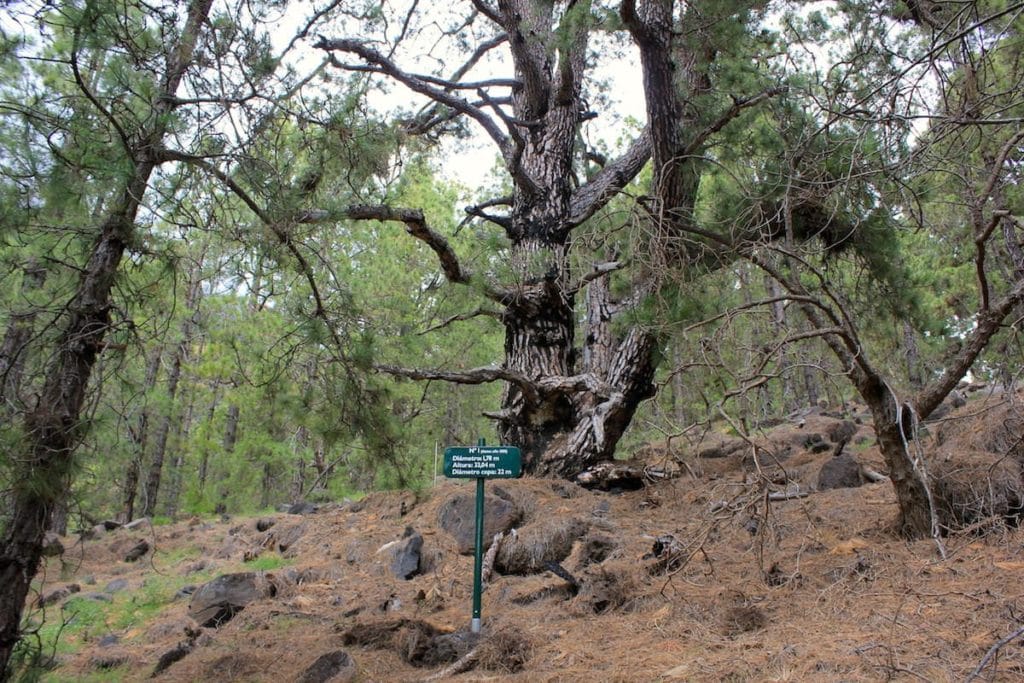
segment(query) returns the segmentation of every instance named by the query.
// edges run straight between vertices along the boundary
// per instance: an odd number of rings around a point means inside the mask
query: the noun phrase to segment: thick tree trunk
[[[80,417],[90,376],[109,326],[110,294],[120,261],[132,231],[139,198],[144,194],[153,164],[143,164],[138,167],[117,211],[103,225],[73,300],[68,306],[64,324],[36,406],[26,416],[27,451],[21,459],[24,478],[32,486],[16,486],[14,493],[14,515],[0,546],[0,671],[4,671],[19,637],[19,625],[26,595],[40,562],[43,536],[55,506],[66,492],[72,467],[72,455],[84,427]]]
[[[896,397],[879,378],[873,377],[858,386],[859,392],[871,411],[879,447],[889,472],[889,476],[896,493],[899,510],[897,525],[899,533],[908,538],[926,538],[933,533],[933,510],[925,475],[915,467],[914,460],[908,450],[913,437],[913,418],[910,406],[897,406]]]

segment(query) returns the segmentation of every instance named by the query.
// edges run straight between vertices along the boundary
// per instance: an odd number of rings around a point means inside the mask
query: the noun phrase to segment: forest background
[[[967,375],[1011,388],[1022,364],[1017,319],[1024,292],[1021,169],[1024,130],[1021,2],[605,2],[510,0],[457,3],[119,2],[5,4],[0,50],[0,330],[0,525],[4,539],[0,579],[34,573],[44,532],[108,518],[251,512],[291,501],[334,500],[380,488],[428,486],[438,448],[486,439],[522,446],[529,472],[569,477],[652,440],[693,439],[719,429],[745,436],[810,406],[860,400],[870,408],[899,502],[899,528],[908,535],[938,535],[951,524],[934,505],[924,460],[914,448],[917,427]],[[609,68],[643,82],[644,105],[635,119],[624,115],[608,92]],[[496,149],[493,173],[471,187],[457,181],[481,135]],[[13,648],[24,591],[0,598],[0,651]]]

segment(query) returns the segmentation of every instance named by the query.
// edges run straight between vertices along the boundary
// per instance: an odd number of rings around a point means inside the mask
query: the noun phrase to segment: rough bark
[[[715,51],[705,46],[699,31],[680,31],[671,0],[651,0],[637,13],[634,2],[623,2],[623,17],[641,51],[649,127],[626,151],[579,187],[574,181],[574,164],[586,151],[579,148],[581,124],[593,115],[582,95],[592,17],[587,3],[562,4],[527,0],[473,1],[477,11],[499,26],[514,66],[514,79],[503,82],[511,93],[493,97],[481,87],[477,104],[461,97],[455,82],[404,72],[393,60],[358,39],[320,39],[318,48],[354,56],[386,77],[428,97],[454,116],[465,116],[479,124],[499,148],[513,186],[511,200],[474,206],[466,211],[501,227],[510,241],[510,278],[501,287],[485,282],[485,295],[503,308],[500,318],[505,328],[504,365],[459,373],[382,367],[383,371],[402,377],[468,383],[506,381],[500,410],[491,413],[502,441],[522,448],[526,472],[565,475],[610,456],[641,401],[653,394],[652,376],[657,359],[655,338],[640,328],[611,335],[613,310],[599,264],[594,273],[572,273],[568,253],[573,229],[592,216],[637,175],[650,156],[654,164],[654,193],[648,215],[655,231],[648,275],[667,265],[686,266],[683,225],[690,225],[701,169],[699,159],[708,137],[758,99],[737,99],[717,120],[701,121],[702,112],[688,101],[709,89],[707,65],[715,59]],[[474,281],[445,240],[425,227],[422,215],[378,209],[348,212],[348,217],[405,221],[410,233],[433,249],[449,282],[464,284]],[[581,336],[576,326],[577,296],[587,288],[588,321]],[[692,10],[684,21],[701,28],[709,4]],[[488,214],[483,207],[510,205],[507,215]],[[593,303],[592,296],[604,301],[604,311]],[[430,121],[419,121],[419,129],[429,128]],[[653,291],[643,283],[640,292]]]

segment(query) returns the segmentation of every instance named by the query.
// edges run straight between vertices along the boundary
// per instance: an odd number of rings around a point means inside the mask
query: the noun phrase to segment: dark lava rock
[[[141,540],[128,552],[124,559],[125,562],[135,562],[144,556],[150,549],[149,543],[145,540]]]
[[[856,424],[849,420],[843,420],[831,426],[828,430],[828,439],[834,443],[849,442],[856,433],[858,428]]]
[[[102,637],[98,642],[98,646],[102,648],[106,648],[115,645],[120,642],[120,637],[115,634],[109,634]]]
[[[859,465],[852,455],[845,453],[831,458],[822,465],[818,477],[818,489],[822,490],[842,488],[852,488],[861,486],[864,482]]]
[[[182,642],[177,644],[174,648],[164,653],[160,658],[152,673],[151,677],[155,677],[168,668],[174,663],[182,659],[192,651],[193,647],[193,642]]]
[[[317,512],[318,506],[312,503],[303,501],[294,504],[289,507],[287,511],[289,514],[302,515],[311,514]]]
[[[403,539],[389,548],[392,560],[390,567],[391,572],[397,577],[404,580],[408,580],[419,573],[423,538],[409,526]]]
[[[125,589],[129,587],[129,581],[124,578],[119,578],[112,580],[105,586],[104,591],[105,593],[112,594]]]
[[[37,599],[36,604],[40,608],[60,601],[75,593],[79,593],[81,589],[78,584],[68,584],[68,585],[56,588],[48,592],[43,594]]]
[[[456,494],[447,500],[438,512],[438,525],[456,539],[459,554],[473,554],[475,544],[475,495],[465,494]],[[488,548],[497,533],[506,531],[519,523],[523,516],[522,511],[514,502],[486,493],[484,503],[484,549]]]
[[[296,679],[296,683],[347,683],[356,679],[357,669],[355,662],[349,654],[343,650],[336,650],[320,656]]]
[[[253,601],[276,594],[276,588],[264,577],[251,572],[224,574],[203,585],[193,593],[189,608],[189,615],[202,626],[215,628],[227,622]]]

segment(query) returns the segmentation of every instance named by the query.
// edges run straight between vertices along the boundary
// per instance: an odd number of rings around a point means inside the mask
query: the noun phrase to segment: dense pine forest
[[[961,520],[938,503],[919,435],[921,424],[969,380],[1011,392],[1024,359],[1019,329],[1024,293],[1024,4],[1005,1],[468,0],[454,3],[256,0],[13,2],[0,11],[0,670],[17,644],[23,608],[48,530],[64,534],[109,520],[254,513],[287,503],[339,501],[383,489],[425,489],[438,475],[438,449],[486,440],[521,447],[528,476],[599,480],[602,466],[649,443],[719,433],[748,438],[814,407],[865,406],[896,497],[895,532],[909,538],[939,537]]]

